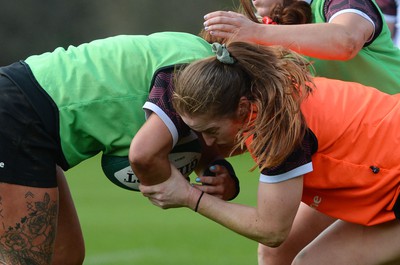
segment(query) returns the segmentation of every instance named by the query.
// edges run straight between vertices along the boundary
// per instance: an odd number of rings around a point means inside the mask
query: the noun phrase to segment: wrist
[[[252,41],[262,44],[271,44],[270,41],[266,41],[270,39],[271,28],[275,25],[268,25],[260,23],[256,25],[256,26],[254,29]]]
[[[201,200],[204,194],[204,191],[202,191],[197,201],[194,211],[197,212],[198,212],[199,207],[200,203]]]
[[[194,211],[196,211],[197,212],[202,195],[203,197],[204,192],[196,188],[192,187],[191,188],[191,189],[188,200],[188,207]]]

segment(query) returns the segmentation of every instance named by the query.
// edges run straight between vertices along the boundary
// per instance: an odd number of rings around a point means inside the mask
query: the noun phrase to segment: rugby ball
[[[125,189],[139,191],[139,181],[135,174],[130,166],[129,160],[127,156],[124,157],[118,156],[103,155],[101,161],[103,171],[107,178],[116,185]],[[201,145],[199,139],[194,139],[196,140],[178,142],[177,144],[171,152],[168,157],[170,161],[187,179],[194,170],[198,164],[201,157]]]

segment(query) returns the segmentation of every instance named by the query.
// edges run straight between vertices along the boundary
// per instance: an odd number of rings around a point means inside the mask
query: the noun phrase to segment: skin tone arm
[[[172,149],[173,142],[171,133],[158,115],[152,114],[134,137],[131,143],[129,157],[132,168],[142,184],[147,185],[154,185],[166,181],[171,175],[171,167],[176,168],[168,161],[168,156]],[[195,171],[199,176],[199,182],[209,185],[195,185],[201,190],[207,193],[218,197],[227,200],[233,197],[236,192],[236,184],[230,176],[225,167],[217,165],[213,171],[217,176],[213,177],[201,176],[205,166],[220,157],[213,147],[208,147],[203,151],[201,161]],[[182,179],[187,183],[186,179],[181,175]]]
[[[329,23],[325,23],[293,25],[267,25],[255,23],[243,15],[235,12],[218,11],[206,14],[204,25],[206,30],[216,37],[229,38],[233,38],[238,41],[249,41],[259,43],[265,45],[282,45],[304,55],[317,58],[331,60],[348,60],[352,58],[361,50],[363,46],[370,38],[374,31],[373,24],[361,16],[353,13],[345,13],[337,16]]]
[[[198,212],[204,216],[242,235],[271,247],[277,247],[285,240],[288,235],[301,200],[302,188],[302,177],[298,177],[294,179],[275,184],[260,183],[258,193],[258,198],[257,207],[253,207],[226,202],[215,197],[204,194],[198,206]],[[169,180],[159,185],[151,186],[140,185],[141,192],[150,199],[152,203],[164,209],[178,207],[187,207],[195,210],[201,191],[183,181],[179,171],[172,168],[172,174]]]
[[[57,231],[55,239],[54,255],[53,256],[52,265],[71,265],[82,264],[85,256],[85,248],[83,236],[77,213],[74,204],[64,173],[61,168],[57,166],[57,179],[59,194],[59,206],[57,222]]]
[[[172,149],[173,140],[171,134],[166,126],[159,116],[152,114],[136,134],[131,143],[129,155],[129,158],[131,166],[141,183],[145,185],[152,185],[160,183],[168,179],[171,174],[170,167],[170,163],[168,159],[168,155]]]

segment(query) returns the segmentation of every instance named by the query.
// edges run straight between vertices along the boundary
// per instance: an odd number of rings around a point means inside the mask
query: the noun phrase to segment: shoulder
[[[360,1],[356,0],[328,0],[324,2],[324,13],[326,17],[327,21],[331,20],[336,14],[341,13],[339,14],[346,13],[354,13],[371,19],[375,23],[377,23],[377,20],[380,19],[380,12],[378,8],[375,3],[371,0]]]
[[[150,88],[150,92],[147,100],[144,105],[147,115],[149,115],[149,111],[157,114],[164,122],[169,129],[173,137],[174,145],[177,143],[178,138],[186,136],[190,134],[190,129],[183,121],[180,116],[175,110],[172,103],[172,97],[174,92],[173,77],[174,71],[177,66],[173,65],[158,69],[154,74],[151,84]]]
[[[317,151],[318,147],[318,141],[313,131],[308,129],[305,134],[301,143],[287,158],[283,163],[273,168],[269,168],[265,169],[261,172],[260,181],[267,183],[275,183],[291,179],[308,173],[312,171],[312,162],[311,158],[313,154]]]

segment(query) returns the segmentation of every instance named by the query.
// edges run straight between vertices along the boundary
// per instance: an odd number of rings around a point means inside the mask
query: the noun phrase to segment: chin
[[[233,149],[234,145],[232,144],[217,144],[218,148],[222,155],[226,157],[230,155]]]
[[[266,8],[257,8],[256,7],[257,15],[262,16],[260,17],[268,16],[270,12],[270,10]]]

